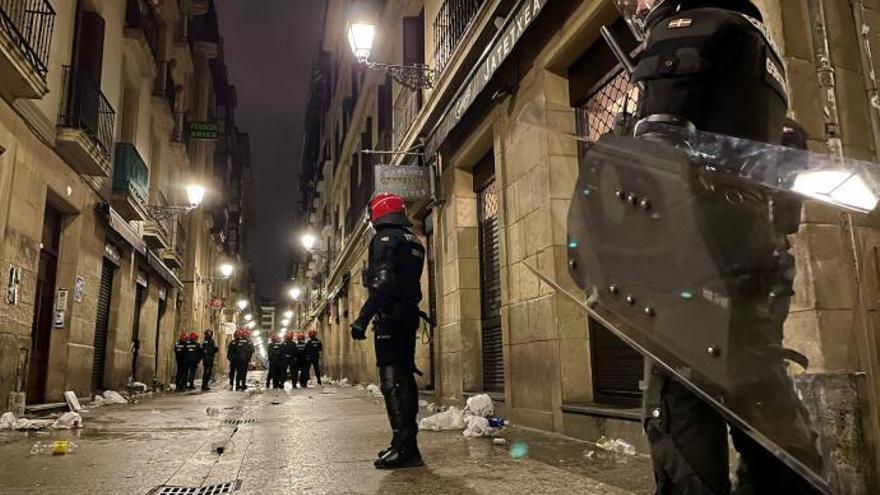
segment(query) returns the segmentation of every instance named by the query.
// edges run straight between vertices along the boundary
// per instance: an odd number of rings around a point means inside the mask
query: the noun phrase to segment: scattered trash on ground
[[[50,428],[57,429],[63,429],[82,428],[82,418],[80,414],[76,412],[67,412],[54,421]]]
[[[65,455],[74,453],[78,446],[73,442],[64,440],[52,441],[54,442],[37,443],[32,446],[30,453],[33,455],[45,454],[58,455]]]
[[[469,414],[480,417],[486,418],[493,415],[494,411],[494,405],[489,395],[485,394],[478,394],[467,399],[466,406],[464,410],[464,414]]]
[[[359,384],[355,386],[354,385],[354,390],[359,391],[363,391],[365,390],[363,386]]]
[[[12,429],[15,424],[16,420],[15,415],[11,412],[5,412],[0,417],[0,430]]]
[[[428,401],[421,399],[418,401],[418,405],[420,408],[429,406],[429,405]]]
[[[466,426],[462,411],[453,406],[447,410],[422,419],[419,423],[419,430],[443,431],[454,430],[463,430]]]
[[[103,393],[103,398],[107,403],[114,404],[127,404],[128,400],[123,397],[123,396],[116,391],[108,390]]]
[[[64,394],[65,400],[71,412],[79,412],[83,410],[83,409],[74,391],[66,391]]]
[[[494,438],[493,440],[493,444],[501,446],[504,446],[508,444],[508,443],[507,439],[503,438]]]
[[[592,450],[586,450],[583,455],[584,458],[589,459],[591,460],[595,458],[595,456],[596,452]]]
[[[367,392],[373,395],[374,396],[381,397],[382,393],[380,387],[374,384],[369,384],[366,388]]]
[[[351,386],[349,382],[348,378],[343,377],[336,383],[340,386],[345,387]]]
[[[446,408],[445,406],[439,405],[432,403],[431,403],[426,406],[426,410],[431,413],[435,413],[444,411]]]
[[[605,436],[601,436],[595,443],[596,446],[601,449],[607,451],[625,455],[633,456],[637,454],[636,447],[621,439],[611,439]]]
[[[514,442],[509,449],[509,453],[512,458],[517,459],[522,459],[527,457],[529,448],[525,442]]]
[[[489,433],[489,424],[486,418],[471,415],[467,417],[466,421],[467,425],[466,429],[463,432],[463,436],[468,437],[478,437],[487,436]]]
[[[508,421],[501,417],[489,417],[488,420],[489,426],[493,428],[501,428],[510,425]]]

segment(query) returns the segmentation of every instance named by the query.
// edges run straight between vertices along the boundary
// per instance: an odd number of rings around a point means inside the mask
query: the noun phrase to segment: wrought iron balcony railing
[[[437,76],[444,70],[462,39],[464,34],[480,9],[485,0],[444,0],[432,24],[434,53],[434,62],[433,67]]]
[[[0,30],[4,30],[41,78],[45,81],[48,71],[48,60],[55,17],[56,13],[47,0],[0,0]]]
[[[143,205],[147,204],[149,183],[149,170],[133,144],[129,143],[117,143],[115,156],[113,180],[113,192],[130,194],[139,203]]]
[[[175,103],[176,95],[175,82],[173,78],[171,62],[158,62],[156,77],[154,81],[153,92],[154,95],[165,99],[171,112],[175,113]]]
[[[97,80],[87,69],[65,66],[63,70],[65,94],[60,118],[62,127],[78,129],[86,132],[108,157],[111,153],[115,123],[115,112],[106,97],[101,92]]]
[[[142,30],[147,43],[154,58],[158,59],[161,28],[161,23],[149,3],[144,0],[127,0],[125,19],[127,28],[133,28]]]

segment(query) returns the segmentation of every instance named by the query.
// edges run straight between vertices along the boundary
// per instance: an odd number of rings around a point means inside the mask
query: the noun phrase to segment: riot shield
[[[809,197],[848,211],[867,212],[874,210],[880,197],[880,177],[874,164],[814,154],[700,132],[684,127],[677,131],[649,132],[638,138],[607,133],[582,150],[568,221],[568,250],[570,275],[590,297],[589,311],[612,331],[712,404],[721,414],[825,493],[840,493],[836,456],[833,419],[811,399],[811,357],[816,356],[816,341],[783,334],[793,290],[794,258],[789,254],[785,236],[773,222],[774,203]],[[524,110],[519,120],[587,143],[589,135],[552,127],[577,121],[570,109]]]

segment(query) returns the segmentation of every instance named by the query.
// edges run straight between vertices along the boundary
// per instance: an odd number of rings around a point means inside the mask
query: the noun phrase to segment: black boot
[[[391,469],[424,466],[416,441],[417,429],[414,412],[411,407],[413,394],[417,393],[412,372],[404,367],[396,367],[388,366],[380,368],[381,387],[392,431],[392,442],[390,447],[381,452],[379,458],[374,461],[374,466],[378,469]]]

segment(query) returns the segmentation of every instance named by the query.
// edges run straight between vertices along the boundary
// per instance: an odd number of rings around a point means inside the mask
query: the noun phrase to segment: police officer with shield
[[[388,469],[423,466],[417,443],[418,392],[414,374],[419,372],[415,365],[415,345],[420,316],[418,305],[422,297],[420,283],[425,257],[425,248],[409,228],[411,224],[407,217],[403,199],[391,193],[379,193],[369,202],[370,220],[376,232],[369,245],[369,262],[364,274],[364,283],[369,295],[351,329],[352,339],[365,340],[367,326],[373,321],[375,351],[379,370],[381,391],[383,395],[392,432],[391,446],[380,452],[373,465],[378,469]]]
[[[747,0],[617,0],[617,4],[632,28],[646,43],[631,77],[643,89],[634,131],[636,136],[671,143],[695,130],[773,144],[781,143],[787,104],[785,69],[755,5]],[[651,447],[657,494],[731,494],[728,459],[728,424],[715,408],[649,360],[646,371],[645,428]],[[792,430],[787,448],[801,448],[796,457],[814,469],[821,465],[805,412],[791,394],[794,388],[785,371],[782,326],[788,311],[793,265],[782,231],[772,255],[755,264],[761,268],[739,267],[742,272],[725,280],[735,280],[732,311],[741,328],[749,328],[748,337],[755,341],[743,345],[767,353],[751,393],[766,398],[764,410],[779,417],[777,422]],[[730,431],[740,459],[734,493],[784,493],[798,494],[817,493],[816,489],[733,424]],[[743,251],[756,231],[769,228],[760,219],[753,223],[743,216],[724,228],[740,229]],[[737,246],[720,246],[717,253],[720,259]],[[645,307],[645,314],[653,318],[654,308]],[[721,354],[721,350],[710,347],[707,352]],[[785,230],[777,221],[776,232]],[[789,125],[791,139],[796,126]],[[647,211],[651,203],[640,204]],[[734,349],[723,349],[732,355]]]

